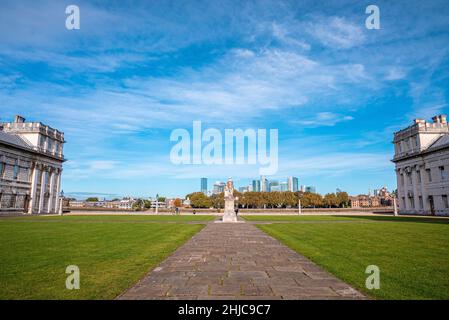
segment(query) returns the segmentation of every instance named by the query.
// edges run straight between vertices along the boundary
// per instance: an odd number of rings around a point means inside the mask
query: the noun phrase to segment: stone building
[[[351,204],[351,208],[360,208],[377,207],[381,206],[381,201],[380,197],[375,196],[363,195],[357,195],[359,196],[355,196],[349,197],[349,199]]]
[[[10,212],[37,213],[59,213],[59,197],[61,182],[62,165],[64,161],[63,151],[64,137],[63,133],[39,122],[26,122],[22,116],[16,116],[13,122],[0,123],[0,213]]]
[[[395,133],[394,138],[395,154],[392,161],[395,163],[397,180],[397,193],[399,209],[399,213],[425,214],[438,215],[449,215],[449,205],[448,201],[449,189],[449,127],[445,115],[440,115],[432,118],[434,122],[427,122],[421,119],[415,119],[412,125]]]

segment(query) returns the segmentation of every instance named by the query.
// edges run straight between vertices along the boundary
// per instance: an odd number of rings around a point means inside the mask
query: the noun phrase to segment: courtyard
[[[154,216],[122,215],[102,215],[81,216],[50,216],[0,217],[0,277],[0,299],[251,299],[449,299],[449,243],[449,220],[440,218],[373,216],[243,216],[244,223],[233,224],[215,223],[216,216],[208,215]],[[77,265],[80,270],[80,290],[67,290],[65,286],[67,265]],[[377,265],[380,270],[380,290],[367,290],[365,285],[367,265]]]

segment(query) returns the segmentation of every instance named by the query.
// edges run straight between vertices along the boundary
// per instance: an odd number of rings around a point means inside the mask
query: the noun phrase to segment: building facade
[[[288,186],[288,191],[296,192],[299,191],[299,181],[297,177],[289,177],[287,182]]]
[[[201,178],[200,189],[201,192],[205,194],[207,194],[208,188],[207,178]]]
[[[16,116],[13,122],[0,123],[0,213],[10,212],[37,213],[58,213],[60,205],[59,194],[61,190],[61,183],[62,165],[64,161],[63,151],[64,137],[63,133],[39,122],[26,122],[22,116]]]
[[[395,133],[394,138],[395,154],[393,160],[395,166],[397,181],[397,194],[399,209],[399,213],[423,214],[436,215],[449,215],[449,205],[448,201],[449,191],[449,127],[445,115],[440,115],[432,118],[434,122],[427,122],[422,119],[415,119],[414,124],[406,128]]]

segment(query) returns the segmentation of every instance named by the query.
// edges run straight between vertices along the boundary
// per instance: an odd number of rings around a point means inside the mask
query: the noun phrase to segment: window
[[[5,166],[3,162],[0,162],[0,178],[3,178],[4,170]]]
[[[444,166],[440,166],[439,168],[440,172],[441,180],[444,181],[448,180],[448,173]]]
[[[400,176],[401,185],[404,186],[404,174],[401,173]]]
[[[412,139],[414,139],[414,144],[417,148],[418,146],[418,140],[416,136]]]
[[[442,199],[444,207],[445,208],[449,208],[448,197],[447,195],[442,195]]]
[[[48,141],[47,144],[47,151],[52,152],[53,152],[53,144],[51,139],[46,140]]]
[[[421,174],[419,170],[416,171],[418,183],[421,183]]]
[[[402,200],[403,208],[407,207],[406,206],[406,204],[405,197],[402,197]]]
[[[407,175],[408,181],[410,186],[411,184],[412,186],[412,177],[410,172],[408,172]]]
[[[431,169],[426,169],[427,176],[428,178],[428,182],[432,182]]]
[[[420,209],[423,209],[423,200],[422,196],[419,196],[419,203]]]
[[[414,209],[414,198],[412,195],[409,199],[410,207]]]
[[[18,179],[19,173],[19,168],[20,170],[18,163],[18,161],[16,160],[14,165],[13,172],[13,179],[16,180]]]

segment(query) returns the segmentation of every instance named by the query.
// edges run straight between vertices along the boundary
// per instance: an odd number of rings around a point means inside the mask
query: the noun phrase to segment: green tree
[[[316,193],[304,192],[301,197],[301,205],[305,207],[321,207],[323,204],[323,200],[321,195]]]
[[[194,208],[208,208],[212,206],[212,201],[204,193],[200,192],[195,192],[188,195],[186,196],[190,199],[191,203],[191,206]]]
[[[222,192],[223,193],[215,194],[211,195],[210,199],[213,207],[218,209],[220,208],[224,208],[224,193]]]
[[[98,202],[99,201],[98,197],[90,197],[86,199],[86,202]]]
[[[348,207],[349,205],[350,199],[349,201],[349,196],[347,192],[338,192],[336,195],[339,208],[340,207]]]
[[[337,196],[333,193],[329,193],[325,195],[323,201],[324,205],[330,208],[331,207],[336,207],[339,205]]]

